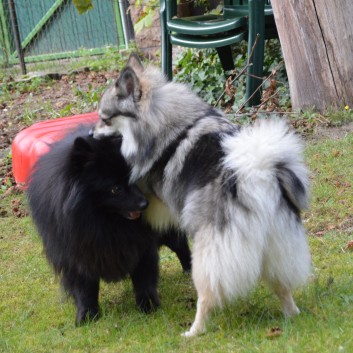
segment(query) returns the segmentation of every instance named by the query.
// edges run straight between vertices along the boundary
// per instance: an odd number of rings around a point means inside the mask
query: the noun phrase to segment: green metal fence
[[[31,62],[45,60],[66,58],[89,54],[98,54],[104,52],[105,47],[126,48],[129,39],[124,2],[120,0],[93,0],[93,9],[81,15],[77,11],[72,0],[0,0],[0,60],[6,65],[20,62],[16,48],[16,28],[12,25],[16,24],[25,62]],[[13,20],[10,9],[11,1],[14,6],[17,24]]]

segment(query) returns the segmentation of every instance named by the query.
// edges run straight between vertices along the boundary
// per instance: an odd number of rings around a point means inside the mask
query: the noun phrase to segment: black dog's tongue
[[[141,216],[141,212],[137,211],[131,211],[133,212],[128,212],[126,218],[131,219],[129,220],[133,220],[137,219]]]

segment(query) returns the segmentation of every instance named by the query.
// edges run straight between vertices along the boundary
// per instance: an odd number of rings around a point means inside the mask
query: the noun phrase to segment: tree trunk
[[[320,112],[331,106],[338,107],[344,105],[353,106],[353,5],[352,0],[271,0],[287,71],[293,109],[301,109],[315,106]]]

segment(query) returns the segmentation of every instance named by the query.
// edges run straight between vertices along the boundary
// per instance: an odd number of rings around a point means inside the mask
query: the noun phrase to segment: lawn
[[[236,301],[213,313],[206,334],[192,339],[185,339],[179,335],[190,325],[194,317],[196,296],[190,276],[183,273],[175,255],[163,248],[160,261],[161,273],[159,288],[162,304],[161,310],[149,315],[142,314],[136,309],[129,280],[115,284],[102,284],[100,299],[103,314],[100,320],[79,328],[74,327],[75,307],[59,289],[59,283],[46,261],[41,244],[27,211],[25,195],[21,193],[11,193],[0,200],[1,223],[0,228],[0,257],[1,261],[0,288],[0,351],[9,353],[70,352],[265,352],[353,352],[353,256],[350,243],[353,239],[353,217],[352,172],[353,134],[349,133],[339,139],[323,138],[311,140],[306,147],[306,158],[312,173],[313,190],[311,209],[304,214],[313,258],[313,276],[309,284],[295,293],[297,303],[301,310],[301,315],[288,320],[282,316],[277,299],[260,283],[248,298]]]

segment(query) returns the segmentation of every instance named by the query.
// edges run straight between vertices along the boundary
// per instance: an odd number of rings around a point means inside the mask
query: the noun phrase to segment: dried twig
[[[258,42],[259,38],[259,34],[257,34],[256,38],[251,50],[250,54],[248,58],[247,64],[245,66],[239,73],[230,83],[231,84],[232,84],[247,71],[248,67],[252,65],[252,59],[254,52],[254,50]],[[225,89],[217,100],[215,104],[214,103],[214,107],[216,107],[223,97],[226,92],[226,89]]]
[[[279,91],[277,89],[273,94],[266,99],[261,102],[261,105],[263,105],[273,98],[277,95]]]
[[[240,107],[237,111],[236,113],[239,113],[251,99],[255,94],[258,90],[260,90],[265,83],[271,78],[275,75],[280,66],[284,63],[283,59],[272,71],[270,75],[263,81],[261,85],[259,85],[255,91],[253,93]]]

